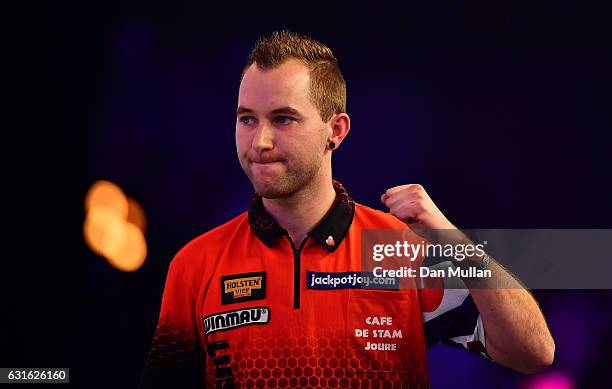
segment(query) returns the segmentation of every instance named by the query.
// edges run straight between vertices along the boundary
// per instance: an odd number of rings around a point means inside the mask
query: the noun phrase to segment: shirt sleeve
[[[441,342],[452,346],[459,347],[491,359],[486,352],[486,338],[484,328],[480,314],[467,288],[461,280],[446,278],[440,281],[437,287],[421,289],[419,294],[421,305],[427,348]],[[437,269],[454,265],[447,261],[428,267]]]
[[[151,347],[141,378],[138,388],[142,389],[157,388],[205,388],[204,378],[205,362],[203,351],[198,339],[195,317],[195,305],[196,297],[194,291],[186,283],[180,266],[175,258],[170,265],[163,294],[160,314]]]

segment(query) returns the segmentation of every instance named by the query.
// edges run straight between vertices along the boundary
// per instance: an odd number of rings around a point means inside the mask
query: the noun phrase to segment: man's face
[[[320,174],[328,133],[327,125],[321,118],[318,110],[311,101],[309,95],[309,72],[305,65],[298,60],[290,59],[275,69],[262,71],[253,64],[246,72],[240,85],[236,127],[236,137],[237,153],[242,167],[252,183],[256,192],[266,198],[280,198],[289,196],[303,188]]]

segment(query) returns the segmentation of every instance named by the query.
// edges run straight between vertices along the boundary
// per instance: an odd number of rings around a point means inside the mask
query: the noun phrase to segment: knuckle
[[[424,201],[420,200],[418,200],[413,203],[413,205],[414,209],[419,212],[423,211],[425,208],[425,206]]]

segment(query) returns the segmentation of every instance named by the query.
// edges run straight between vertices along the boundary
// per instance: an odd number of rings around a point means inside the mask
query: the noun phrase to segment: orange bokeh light
[[[146,259],[147,251],[146,241],[142,232],[137,226],[131,223],[125,223],[125,242],[119,250],[107,256],[107,259],[111,265],[119,270],[127,272],[134,271],[141,267],[145,260]]]
[[[127,221],[135,225],[144,233],[146,230],[146,222],[147,224],[146,217],[144,211],[142,207],[134,198],[128,197],[128,212]]]
[[[84,240],[93,252],[105,258],[116,269],[127,272],[136,270],[141,267],[147,256],[147,247],[144,232],[146,225],[146,218],[143,208],[136,200],[126,197],[123,191],[116,185],[108,181],[101,180],[96,182],[91,188],[86,196],[85,207],[87,213],[83,226]]]
[[[85,209],[87,213],[93,208],[99,206],[104,206],[113,209],[124,221],[128,215],[128,200],[121,188],[111,182],[103,180],[100,180],[92,185],[86,196],[85,203]]]
[[[105,206],[95,206],[88,213],[84,225],[84,231],[85,239],[91,249],[97,254],[105,257],[120,251],[122,246],[125,245],[126,235],[126,222],[118,216],[114,208]]]

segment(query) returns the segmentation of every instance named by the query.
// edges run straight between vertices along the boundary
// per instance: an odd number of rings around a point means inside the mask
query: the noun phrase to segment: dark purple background
[[[10,20],[11,61],[16,60],[19,72],[7,74],[20,86],[13,99],[23,108],[7,132],[18,135],[26,146],[21,152],[5,143],[12,178],[6,191],[19,201],[6,203],[8,214],[17,216],[2,274],[2,307],[0,367],[71,367],[71,381],[90,388],[132,388],[137,382],[155,327],[167,265],[176,251],[190,239],[246,210],[252,190],[235,157],[234,127],[239,75],[249,50],[260,35],[284,27],[319,38],[336,52],[347,83],[352,132],[334,156],[334,175],[357,201],[382,210],[378,196],[391,185],[421,182],[445,214],[458,226],[478,228],[612,228],[612,188],[609,132],[612,128],[610,9],[606,6],[561,2],[537,2],[471,1],[463,3],[386,6],[379,2],[340,6],[331,1],[322,6],[290,2],[278,5],[219,3],[209,6],[197,3],[156,5],[119,2],[90,5],[50,2],[5,14]],[[578,388],[609,384],[612,309],[611,291],[536,291],[558,347],[553,370],[571,376]],[[88,250],[82,238],[83,200],[90,185],[98,179],[110,179],[139,201],[147,212],[149,257],[141,270],[129,274],[117,272]],[[459,350],[437,345],[430,352],[432,388],[521,387],[531,379]],[[580,258],[577,266],[588,266],[588,258]]]

